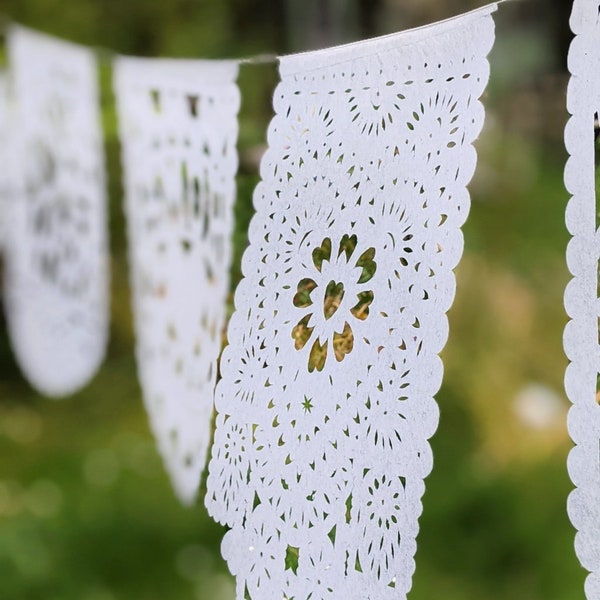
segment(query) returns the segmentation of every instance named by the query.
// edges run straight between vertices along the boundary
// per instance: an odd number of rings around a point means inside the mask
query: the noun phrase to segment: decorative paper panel
[[[89,50],[21,28],[11,28],[8,43],[17,113],[14,134],[14,164],[18,191],[9,205],[5,279],[7,314],[12,343],[22,369],[33,385],[48,396],[60,396],[74,392],[88,381],[96,371],[104,355],[107,337],[108,301],[108,271],[104,165],[95,56]]]
[[[115,86],[120,114],[132,278],[139,373],[150,421],[178,496],[185,503],[193,502],[205,461],[209,442],[217,359],[221,348],[230,271],[233,203],[235,196],[237,117],[240,100],[236,81],[238,66],[233,62],[152,60],[121,58],[116,62]]]
[[[256,215],[250,226],[250,245],[243,258],[244,279],[236,292],[236,311],[231,319],[216,397],[218,414],[206,503],[213,518],[231,527],[223,542],[223,553],[236,580],[238,599],[403,599],[411,586],[424,478],[433,467],[429,439],[438,425],[438,407],[433,398],[443,378],[439,354],[449,334],[446,313],[454,298],[454,269],[462,255],[463,241],[460,229],[469,211],[468,183],[475,169],[476,155],[471,143],[481,130],[485,113],[478,99],[487,84],[489,67],[486,58],[494,39],[493,5],[461,17],[418,30],[324,51],[282,58],[268,149],[261,166],[262,182],[255,192]]]
[[[589,0],[574,0],[570,26],[576,35],[571,46],[569,56],[569,67],[571,74],[567,98],[568,110],[572,114],[565,131],[565,144],[570,155],[565,172],[565,183],[572,197],[568,205],[566,219],[568,228],[573,237],[569,244],[567,254],[568,265],[573,277],[565,292],[565,307],[571,319],[565,330],[564,339],[565,351],[571,363],[567,369],[565,383],[567,393],[572,403],[568,418],[569,432],[576,445],[570,453],[568,463],[569,473],[576,488],[569,497],[568,510],[572,522],[578,531],[575,542],[576,551],[583,566],[591,573],[586,582],[586,592],[588,600],[596,600],[600,595],[600,409],[598,402],[598,381],[600,370],[598,276],[600,248],[597,226],[598,205],[596,199],[595,173],[594,124],[600,110],[600,3]]]

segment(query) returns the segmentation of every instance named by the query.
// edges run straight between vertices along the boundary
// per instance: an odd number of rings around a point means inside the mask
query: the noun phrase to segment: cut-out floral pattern
[[[322,371],[330,348],[337,361],[342,361],[345,355],[353,351],[354,337],[351,323],[352,317],[362,321],[367,319],[374,295],[368,284],[376,272],[375,249],[371,247],[366,250],[356,259],[357,235],[344,235],[340,241],[337,249],[332,249],[331,238],[325,238],[320,246],[311,253],[315,271],[311,277],[305,277],[299,281],[293,301],[294,306],[302,311],[301,316],[292,331],[296,349],[300,350],[311,345],[308,360],[308,369],[311,373],[315,369]],[[349,282],[335,281],[340,277],[349,277]]]

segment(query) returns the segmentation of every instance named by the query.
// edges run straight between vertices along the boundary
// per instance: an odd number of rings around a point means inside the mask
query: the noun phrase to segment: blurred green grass
[[[566,361],[560,343],[566,318],[561,299],[568,276],[563,257],[568,237],[563,222],[567,196],[562,184],[564,109],[551,112],[552,103],[564,107],[564,72],[550,91],[540,93],[532,72],[553,70],[541,48],[549,44],[543,31],[536,37],[526,28],[512,50],[530,57],[521,63],[506,45],[492,53],[492,79],[485,100],[488,124],[478,143],[479,167],[471,188],[473,201],[465,233],[465,255],[457,271],[457,296],[450,314],[450,339],[444,352],[445,380],[437,397],[441,410],[440,426],[432,442],[436,464],[427,482],[412,600],[468,600],[477,597],[489,600],[574,600],[582,597],[584,576],[573,551],[573,532],[566,515],[566,498],[571,488],[564,466],[570,445],[565,428],[566,401],[561,386]],[[111,340],[107,358],[96,378],[81,392],[60,402],[42,399],[25,384],[11,355],[4,325],[0,330],[0,596],[13,600],[232,600],[234,587],[218,549],[223,530],[209,519],[201,503],[184,510],[175,499],[155,449],[144,412],[134,364],[124,221],[121,205],[120,160],[108,63],[103,64],[101,78],[109,180],[112,277]],[[87,0],[5,0],[2,9],[25,24],[84,43],[140,54],[230,56],[283,49],[282,34],[266,16],[270,6],[251,1],[158,3],[129,0],[118,3]],[[276,81],[275,66],[243,67],[240,77],[243,99],[240,126],[241,169],[238,178],[232,290],[239,279],[241,254],[246,245],[252,191],[257,181],[256,161],[271,113],[270,97]],[[548,116],[534,129],[531,110]],[[499,38],[509,30],[499,22]]]

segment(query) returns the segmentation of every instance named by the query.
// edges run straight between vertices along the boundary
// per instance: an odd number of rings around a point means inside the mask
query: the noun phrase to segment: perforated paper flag
[[[257,213],[250,226],[250,245],[243,258],[244,279],[238,287],[216,397],[218,415],[206,501],[211,516],[230,527],[221,549],[237,582],[237,599],[403,599],[411,586],[424,478],[433,467],[429,439],[438,425],[438,408],[434,398],[443,377],[439,354],[449,333],[446,314],[456,290],[453,269],[459,261],[464,243],[460,229],[470,206],[466,186],[475,170],[476,156],[472,143],[482,128],[485,111],[478,100],[488,80],[489,67],[486,56],[494,41],[493,5],[429,27],[323,51],[282,58],[267,151],[261,166],[262,180],[254,196]]]
[[[179,497],[185,504],[193,501],[205,463],[210,433],[217,359],[221,348],[231,255],[232,216],[235,193],[237,118],[240,100],[236,81],[238,65],[231,61],[179,61],[121,58],[116,62],[115,88],[118,101],[125,176],[126,200],[139,371],[145,402],[159,447]]]
[[[567,370],[565,380],[566,391],[572,403],[568,419],[569,432],[576,445],[569,454],[568,465],[569,474],[576,488],[569,497],[568,510],[572,523],[578,531],[575,541],[577,554],[583,566],[591,573],[586,582],[586,593],[589,600],[600,598],[600,407],[598,403],[598,382],[600,374],[600,351],[598,332],[600,313],[600,301],[598,297],[598,263],[600,255],[600,241],[597,225],[598,206],[596,200],[595,176],[594,123],[600,110],[600,23],[598,2],[590,0],[575,0],[571,17],[571,27],[576,36],[572,43],[569,54],[569,66],[572,76],[568,87],[567,104],[571,117],[565,129],[565,144],[570,155],[565,172],[565,183],[572,196],[567,208],[566,221],[572,237],[567,252],[567,262],[573,277],[565,292],[565,307],[571,319],[564,332],[564,345],[566,353],[571,362]]]
[[[12,28],[9,33],[8,46],[16,106],[14,138],[15,166],[18,189],[9,206],[6,251],[5,289],[8,325],[13,347],[22,370],[34,386],[47,395],[58,396],[74,392],[88,381],[96,371],[104,355],[107,337],[108,303],[108,269],[106,207],[103,147],[99,108],[96,61],[92,51],[21,28]]]

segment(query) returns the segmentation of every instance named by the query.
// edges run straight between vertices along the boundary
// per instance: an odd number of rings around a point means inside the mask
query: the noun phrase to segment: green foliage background
[[[432,441],[436,465],[427,482],[412,599],[575,600],[583,597],[584,573],[574,557],[572,529],[566,515],[566,498],[571,488],[564,466],[570,445],[565,429],[566,400],[561,387],[566,362],[560,343],[565,320],[561,297],[568,275],[563,261],[567,235],[562,221],[567,195],[562,185],[564,108],[566,23],[565,2],[502,7],[497,20],[498,41],[491,57],[492,77],[485,99],[488,124],[478,144],[479,167],[471,188],[473,205],[465,231],[465,254],[457,273],[457,297],[450,314],[450,338],[444,353],[445,381],[438,395],[442,422]],[[295,1],[251,0],[0,0],[0,9],[8,19],[100,49],[102,93],[111,204],[112,296],[111,342],[108,357],[96,378],[76,396],[55,402],[39,397],[24,382],[12,357],[4,327],[0,328],[0,598],[23,600],[232,600],[234,586],[218,551],[223,530],[208,518],[200,500],[192,510],[180,507],[170,489],[148,427],[135,374],[116,120],[110,85],[110,50],[131,54],[220,58],[290,50],[288,40],[309,26],[285,19]],[[271,113],[271,95],[277,80],[274,65],[243,67],[240,78],[243,99],[239,147],[241,153],[231,289],[240,278],[240,260],[252,211],[251,195],[258,178],[256,161]],[[477,2],[379,0],[355,3],[354,36],[386,33],[472,8]],[[529,407],[543,422],[523,416],[522,406]]]

